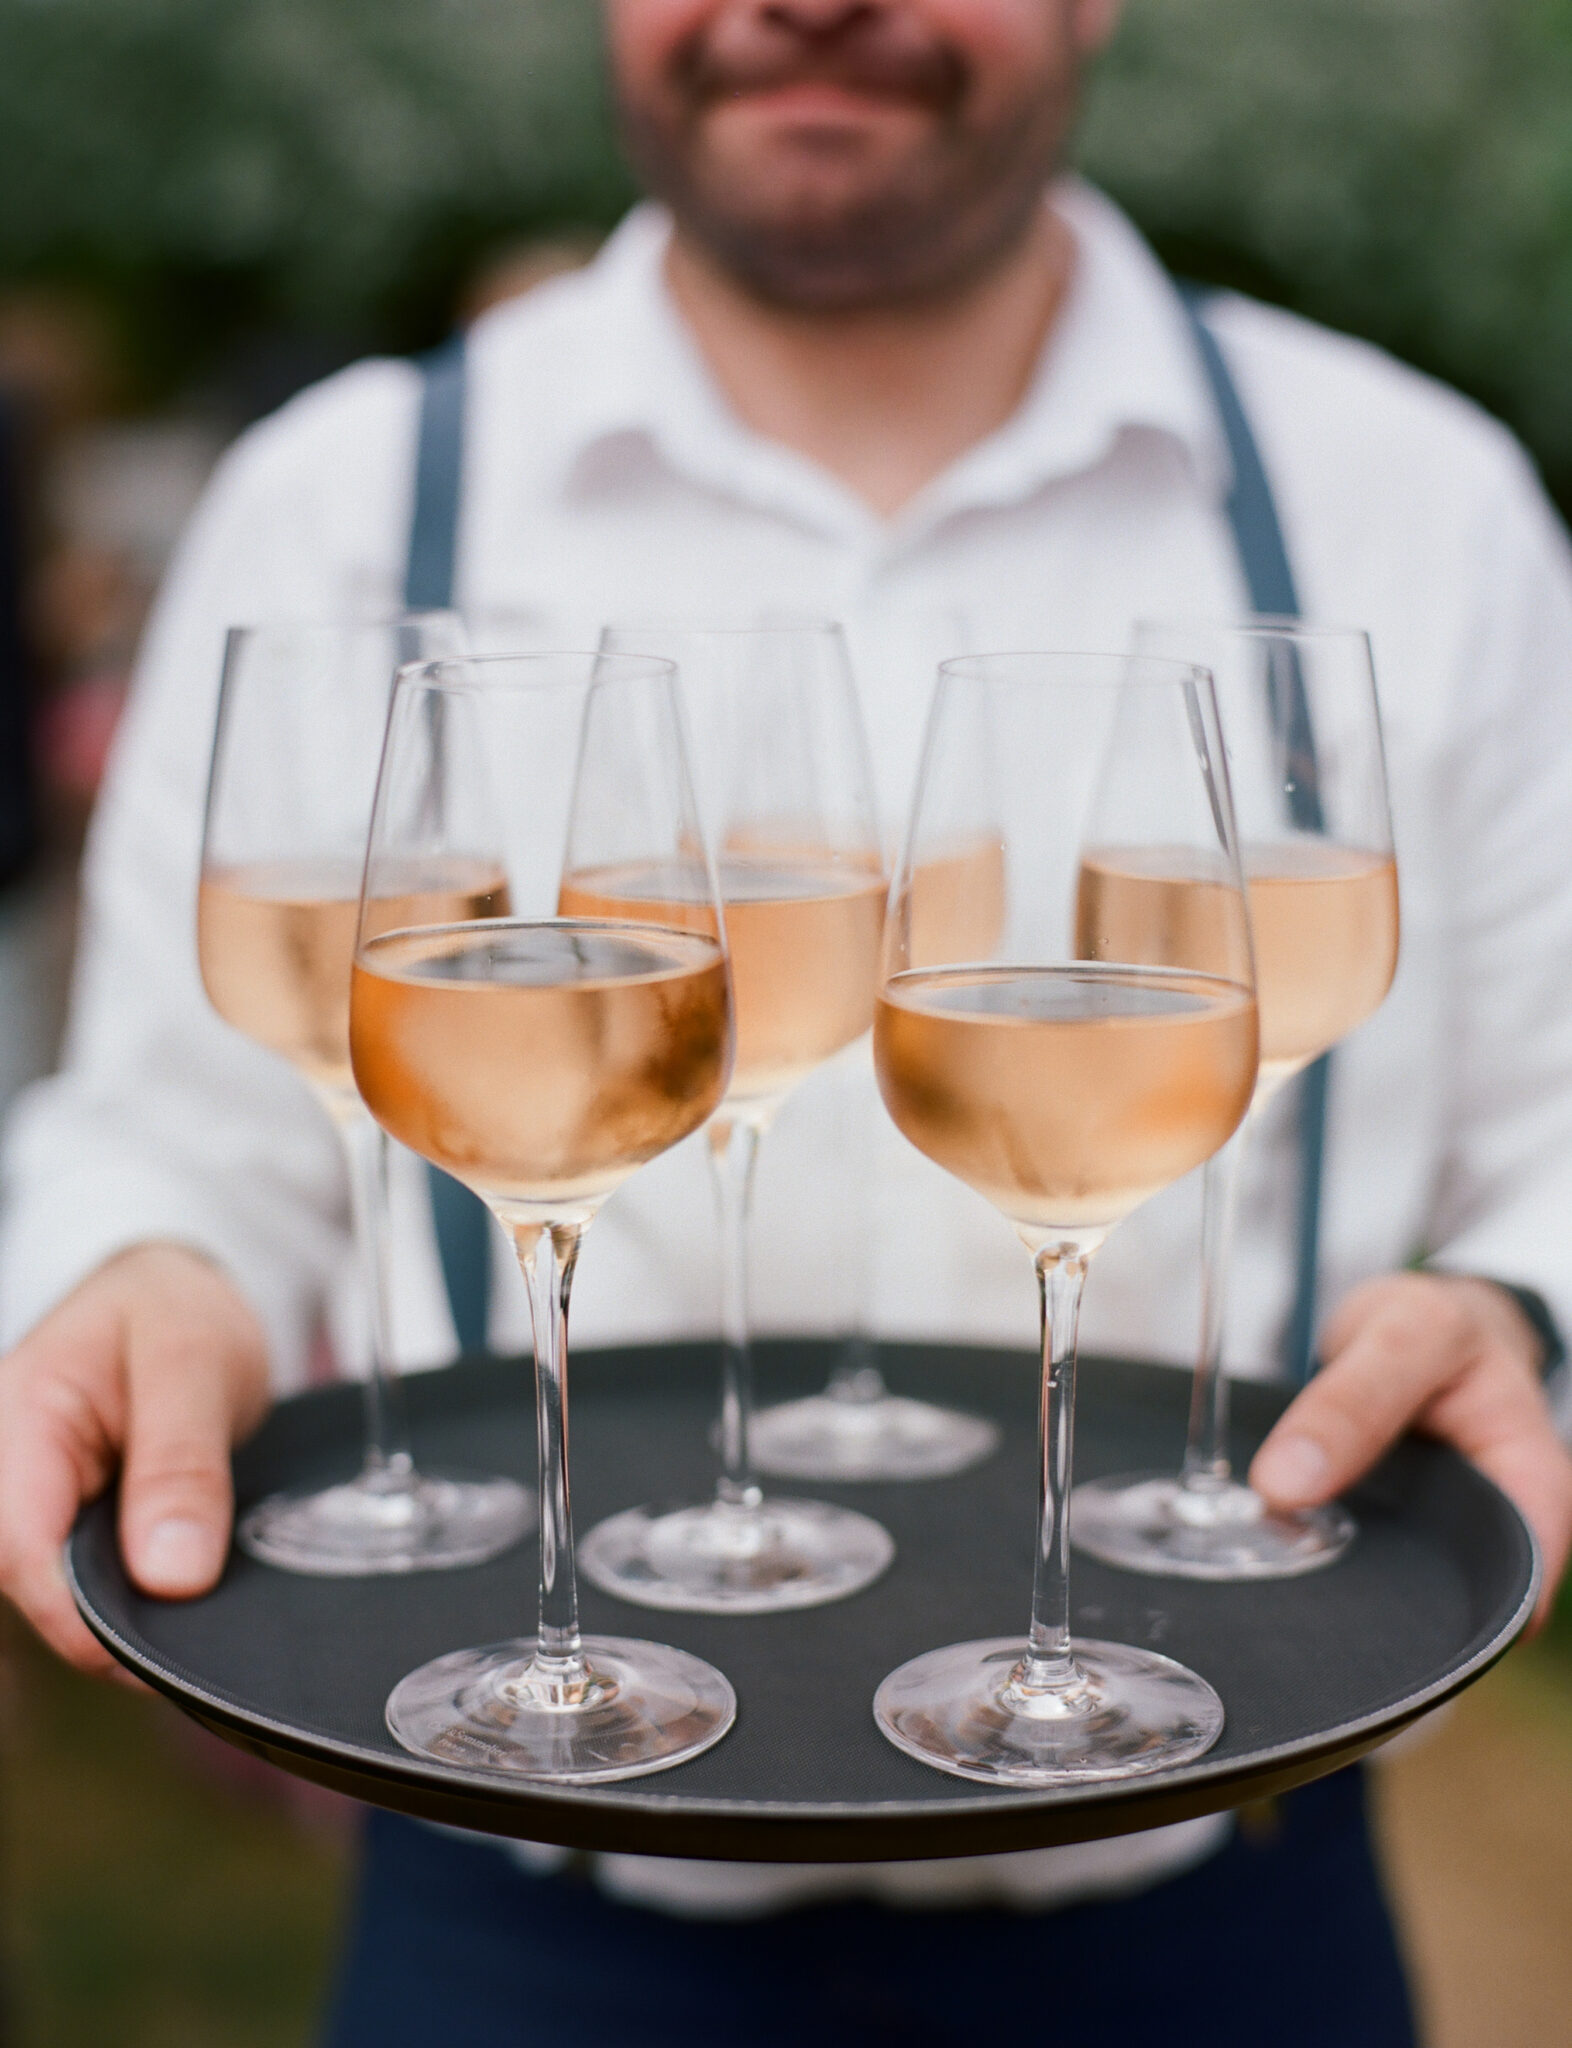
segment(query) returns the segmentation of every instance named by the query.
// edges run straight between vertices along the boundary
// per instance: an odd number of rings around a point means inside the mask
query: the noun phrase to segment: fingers
[[[1393,1275],[1355,1289],[1326,1327],[1327,1365],[1291,1405],[1256,1455],[1250,1481],[1275,1509],[1290,1510],[1322,1502],[1360,1478],[1407,1428],[1418,1428],[1455,1446],[1505,1491],[1536,1533],[1546,1571],[1536,1626],[1546,1617],[1572,1547],[1572,1461],[1557,1437],[1536,1373],[1538,1339],[1508,1296],[1485,1282],[1439,1275]]]
[[[229,1466],[230,1406],[227,1387],[181,1342],[160,1345],[156,1337],[142,1346],[130,1362],[133,1394],[120,1501],[121,1544],[128,1570],[144,1591],[165,1598],[186,1598],[208,1590],[218,1579],[227,1549],[232,1506]]]
[[[111,1675],[120,1668],[82,1623],[66,1581],[63,1558],[64,1538],[57,1544],[43,1544],[14,1556],[8,1574],[8,1590],[15,1605],[41,1638],[66,1661],[94,1675]]]
[[[119,1668],[80,1621],[64,1573],[63,1546],[82,1502],[100,1490],[110,1470],[110,1454],[102,1420],[76,1384],[59,1373],[51,1344],[34,1339],[14,1353],[0,1382],[0,1585],[40,1636],[63,1657],[83,1670],[104,1674]],[[91,1345],[94,1333],[83,1328],[78,1339]]]
[[[1421,1419],[1421,1427],[1458,1447],[1507,1493],[1534,1530],[1543,1557],[1544,1579],[1534,1627],[1547,1619],[1572,1546],[1572,1461],[1559,1437],[1536,1370],[1493,1346],[1478,1366],[1464,1373],[1442,1390]],[[1486,1291],[1514,1317],[1516,1308],[1494,1289]]]
[[[1466,1303],[1453,1297],[1447,1282],[1430,1276],[1403,1275],[1368,1284],[1351,1295],[1325,1331],[1326,1364],[1280,1419],[1252,1463],[1250,1481],[1275,1509],[1288,1510],[1320,1503],[1360,1478],[1418,1417],[1439,1391],[1468,1367],[1479,1343]]]
[[[228,1281],[194,1254],[173,1246],[141,1246],[98,1269],[0,1364],[0,1588],[51,1647],[83,1670],[126,1677],[77,1616],[64,1572],[63,1546],[81,1506],[104,1489],[125,1452],[120,1529],[131,1575],[149,1592],[175,1598],[205,1590],[221,1570],[230,1514],[229,1444],[258,1421],[266,1402],[265,1347],[258,1321]]]
[[[1572,1549],[1572,1461],[1552,1429],[1539,1433],[1526,1433],[1490,1447],[1474,1460],[1508,1496],[1533,1529],[1540,1548],[1543,1571],[1541,1590],[1530,1630],[1536,1633],[1549,1619]]]
[[[262,1334],[248,1311],[214,1273],[212,1288],[185,1276],[173,1294],[150,1302],[127,1326],[125,1365],[128,1395],[120,1500],[121,1543],[128,1570],[144,1591],[164,1598],[188,1598],[209,1590],[223,1570],[234,1509],[229,1459],[231,1445],[256,1417],[263,1363]]]

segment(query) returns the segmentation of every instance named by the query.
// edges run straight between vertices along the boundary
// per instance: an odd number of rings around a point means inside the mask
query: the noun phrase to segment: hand
[[[1398,1274],[1370,1280],[1352,1291],[1327,1323],[1321,1343],[1325,1365],[1279,1420],[1251,1465],[1250,1482],[1275,1509],[1287,1510],[1319,1504],[1351,1485],[1409,1428],[1454,1445],[1507,1493],[1536,1533],[1543,1557],[1544,1581],[1533,1627],[1547,1619],[1572,1545],[1572,1460],[1556,1435],[1540,1381],[1541,1341],[1510,1295],[1483,1280],[1432,1274]]]
[[[121,1463],[120,1541],[130,1574],[143,1591],[165,1598],[193,1597],[215,1584],[225,1559],[233,1508],[229,1447],[259,1423],[268,1402],[265,1340],[257,1318],[229,1280],[197,1253],[175,1245],[145,1244],[107,1260],[36,1326],[0,1365],[0,1587],[51,1646],[84,1671],[124,1675],[82,1624],[66,1585],[61,1550],[80,1507],[103,1490]]]

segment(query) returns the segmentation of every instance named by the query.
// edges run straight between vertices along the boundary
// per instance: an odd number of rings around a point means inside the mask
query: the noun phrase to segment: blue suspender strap
[[[1254,612],[1292,619],[1300,616],[1299,601],[1270,485],[1235,383],[1218,342],[1202,311],[1208,294],[1191,286],[1179,287],[1228,445],[1234,477],[1226,508]],[[1285,1338],[1284,1361],[1290,1377],[1304,1383],[1312,1370],[1330,1057],[1322,1056],[1302,1076],[1299,1101],[1300,1189],[1294,1306]],[[1288,743],[1291,812],[1296,825],[1314,830],[1322,823],[1313,735],[1300,669],[1290,661],[1274,679],[1274,716]]]
[[[1290,1378],[1303,1385],[1316,1368],[1314,1349],[1321,1204],[1331,1056],[1327,1053],[1312,1064],[1301,1077],[1299,1104],[1300,1164],[1300,1211],[1294,1308],[1284,1340],[1284,1359]]]
[[[410,611],[443,610],[452,604],[463,464],[466,366],[463,340],[460,336],[418,360],[423,382],[417,443],[412,515],[405,576],[404,605]]]
[[[491,1270],[490,1218],[485,1206],[469,1189],[436,1167],[428,1165],[428,1179],[433,1221],[448,1300],[461,1351],[467,1354],[484,1350],[487,1343]]]
[[[417,444],[412,517],[404,587],[404,608],[413,611],[443,610],[451,607],[463,464],[465,389],[465,352],[461,336],[432,352],[418,362],[423,381]],[[483,1351],[487,1341],[490,1282],[490,1220],[484,1205],[466,1187],[434,1167],[427,1167],[432,1214],[448,1300],[461,1352]]]

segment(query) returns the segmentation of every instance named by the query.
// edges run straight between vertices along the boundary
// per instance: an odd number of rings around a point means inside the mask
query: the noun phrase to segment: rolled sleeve
[[[1572,1330],[1572,550],[1525,466],[1492,509],[1480,579],[1484,608],[1475,642],[1460,670],[1446,799],[1455,963],[1448,1082],[1448,1138],[1438,1175],[1429,1263],[1444,1270],[1485,1275],[1532,1288],[1542,1296],[1562,1331]]]
[[[300,1381],[311,1331],[347,1257],[346,1199],[340,1155],[328,1121],[294,1073],[216,1018],[203,995],[196,952],[195,909],[207,771],[226,629],[233,624],[391,609],[407,501],[406,450],[414,380],[404,366],[372,363],[320,388],[245,438],[223,462],[183,543],[154,612],[84,861],[82,934],[62,1071],[21,1098],[6,1133],[0,1223],[0,1331],[12,1341],[104,1259],[138,1241],[173,1240],[191,1245],[226,1268],[265,1320],[279,1386]]]

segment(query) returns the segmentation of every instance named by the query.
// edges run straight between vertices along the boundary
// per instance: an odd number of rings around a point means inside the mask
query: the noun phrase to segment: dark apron
[[[563,2048],[580,2040],[604,2048],[995,2048],[1015,2038],[1063,2048],[1415,2048],[1405,1982],[1364,1827],[1362,1772],[1347,1770],[1240,1817],[1229,1843],[1192,1870],[1126,1898],[1046,1910],[896,1908],[861,1900],[821,1903],[740,1922],[689,1919],[611,1900],[584,1873],[532,1878],[496,1846],[381,1812],[370,1814],[364,1863],[324,2048]]]

